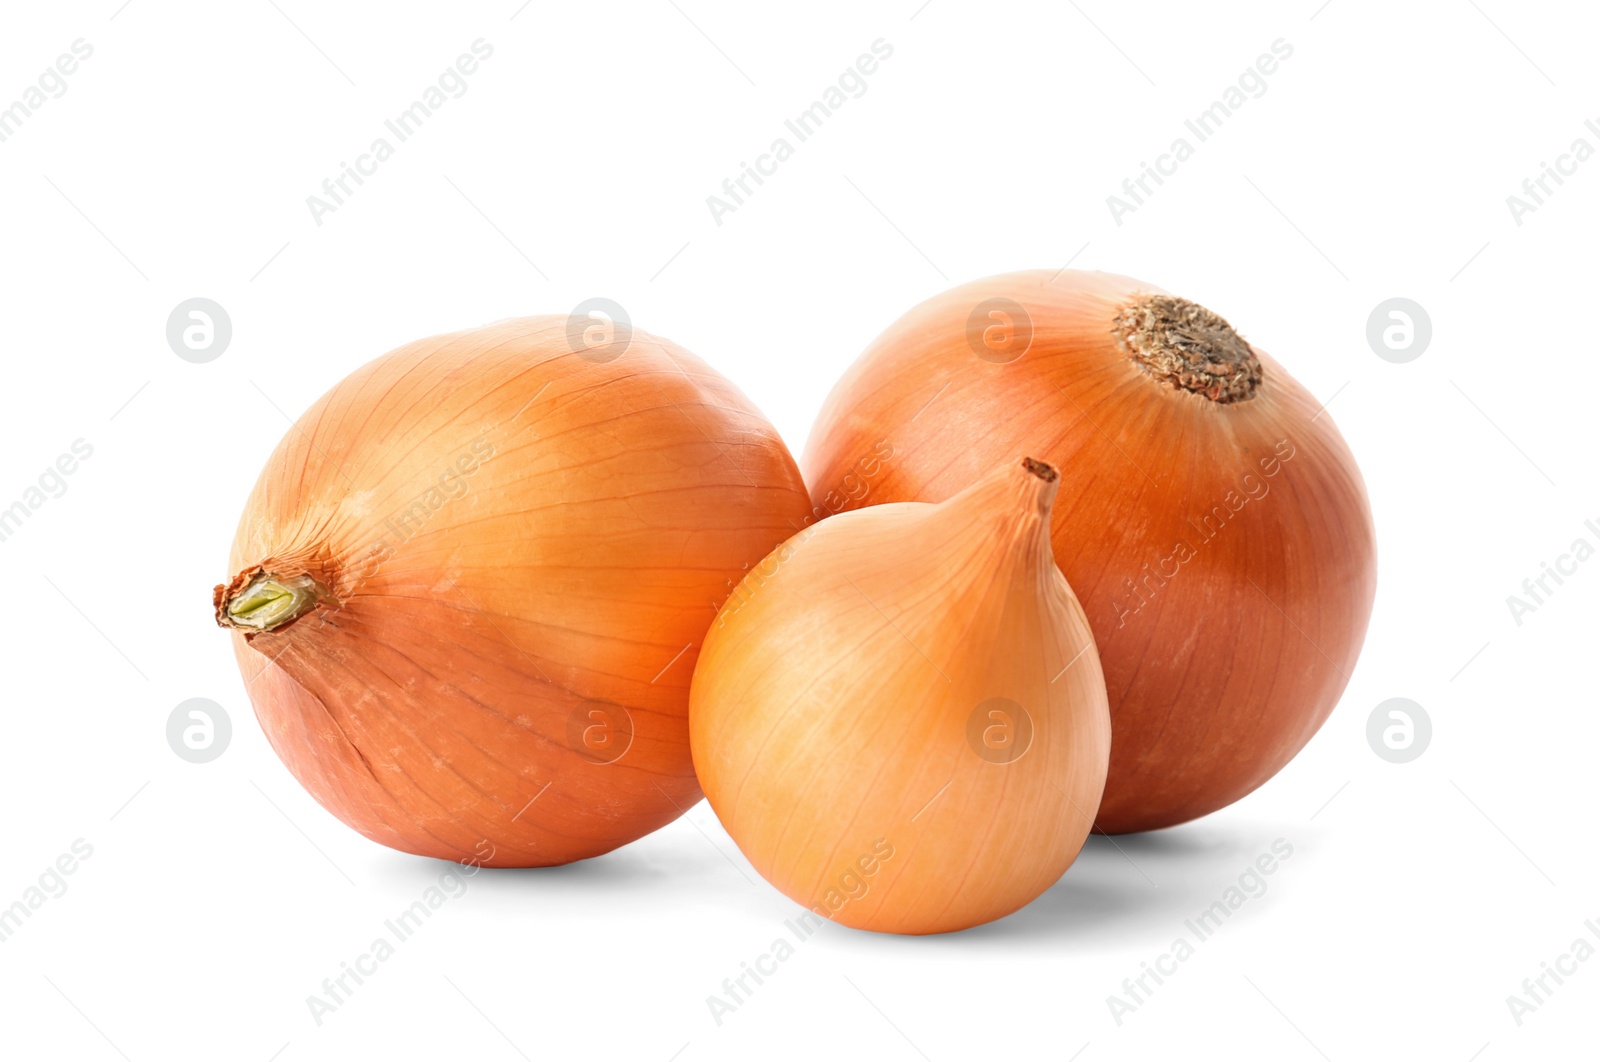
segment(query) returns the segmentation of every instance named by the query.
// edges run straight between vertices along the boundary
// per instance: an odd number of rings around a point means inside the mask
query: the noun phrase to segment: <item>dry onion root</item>
[[[603,853],[666,824],[698,800],[686,729],[688,685],[706,629],[737,576],[806,522],[809,500],[779,435],[737,389],[685,350],[641,332],[598,355],[569,337],[564,316],[516,320],[410,344],[359,369],[316,403],[279,444],[250,496],[231,552],[232,579],[214,592],[217,621],[232,630],[235,650],[262,728],[288,769],[328,810],[371,839],[404,851],[495,866],[553,865]]]
[[[818,915],[855,927],[916,935],[957,930],[1002,917],[1034,899],[1065,872],[1087,838],[1104,782],[1111,733],[1104,684],[1087,620],[1052,558],[1048,522],[1058,474],[1040,461],[1012,460],[943,505],[889,504],[848,512],[807,528],[762,563],[760,587],[729,599],[705,641],[691,693],[691,734],[696,768],[713,810],[755,868],[780,890]]]
[[[1105,670],[1114,730],[1110,771],[1096,829],[1115,833],[1174,825],[1219,809],[1262,785],[1304,746],[1338,702],[1360,650],[1376,589],[1374,536],[1363,480],[1329,413],[1275,361],[1246,342],[1217,314],[1129,278],[1100,273],[1039,271],[995,277],[958,287],[913,308],[875,341],[835,387],[813,429],[802,465],[819,503],[841,508],[837,493],[823,493],[877,447],[895,454],[873,479],[869,496],[849,497],[843,509],[869,502],[940,501],[957,494],[1009,453],[1031,451],[1059,467],[1072,505],[1056,508],[1053,531],[1056,559],[1086,608]]]

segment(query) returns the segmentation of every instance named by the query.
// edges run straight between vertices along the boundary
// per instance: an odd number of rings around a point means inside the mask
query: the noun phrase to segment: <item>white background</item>
[[[1593,1055],[1600,961],[1588,961],[1518,1026],[1505,1001],[1600,919],[1593,780],[1600,747],[1593,668],[1600,561],[1587,563],[1519,627],[1505,601],[1600,518],[1594,469],[1595,293],[1600,160],[1589,161],[1519,226],[1505,200],[1600,119],[1596,13],[1582,5],[1338,0],[1228,5],[920,1],[750,6],[709,0],[452,5],[102,0],[6,6],[0,41],[0,106],[83,37],[95,53],[0,149],[0,279],[5,373],[0,508],[81,437],[95,452],[0,550],[5,711],[0,906],[18,898],[78,837],[94,853],[0,950],[0,1052],[87,1059],[628,1058],[1127,1059],[1169,1057],[1536,1059]],[[816,410],[841,369],[900,312],[954,282],[1065,262],[1144,278],[1219,311],[1329,404],[1364,470],[1380,539],[1380,590],[1365,650],[1343,702],[1304,754],[1252,797],[1207,819],[1154,835],[1091,840],[1076,866],[1034,905],[994,925],[940,938],[893,938],[826,926],[719,1027],[705,1000],[777,939],[798,908],[754,875],[703,803],[670,827],[603,858],[555,870],[481,873],[319,1028],[305,1004],[446,866],[383,849],[342,826],[300,789],[267,748],[209,604],[246,491],[292,417],[353,368],[407,340],[606,296],[734,378],[799,453]],[[342,208],[314,223],[307,199],[480,36],[495,54]],[[1105,202],[1280,37],[1294,55],[1146,204],[1116,224]],[[880,37],[894,56],[720,227],[705,202]],[[1253,899],[1120,1026],[1106,1004],[1279,837],[1295,851]],[[164,339],[168,312],[195,295],[221,302],[233,320],[232,346],[209,365],[180,361]],[[212,697],[232,716],[233,743],[215,763],[184,763],[166,745],[167,714],[188,697]],[[1414,763],[1388,764],[1367,746],[1367,715],[1389,697],[1412,697],[1432,716],[1433,743]],[[1407,365],[1380,360],[1364,339],[1372,307],[1395,295],[1417,300],[1432,316],[1432,345]]]

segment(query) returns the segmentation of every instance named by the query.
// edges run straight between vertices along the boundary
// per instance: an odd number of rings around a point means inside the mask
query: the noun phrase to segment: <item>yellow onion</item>
[[[1111,732],[1103,680],[1087,620],[1052,558],[1048,522],[1058,474],[1040,461],[1013,459],[943,505],[885,504],[833,517],[802,530],[755,568],[717,616],[695,672],[690,711],[694,761],[706,794],[723,825],[755,868],[773,885],[817,915],[854,927],[901,933],[934,933],[961,929],[1002,917],[1034,899],[1066,871],[1089,833],[1104,781]]]
[[[1054,511],[1054,556],[1086,608],[1105,668],[1114,732],[1110,771],[1096,828],[1117,833],[1172,825],[1218,810],[1262,785],[1301,749],[1331,712],[1349,679],[1367,627],[1375,589],[1375,544],[1367,498],[1356,463],[1326,410],[1275,361],[1248,343],[1214,312],[1132,279],[1102,273],[1038,271],[995,277],[954,288],[912,309],[875,340],[834,389],[813,429],[802,465],[823,513],[883,502],[940,501],[962,491],[1003,455],[1027,450],[1058,465],[1070,504]]]
[[[231,580],[213,594],[217,621],[229,629],[258,719],[284,764],[325,808],[373,840],[407,852],[501,866],[554,865],[606,852],[673,820],[699,798],[686,734],[688,685],[704,634],[733,579],[806,522],[808,503],[794,463],[774,430],[739,391],[689,352],[642,332],[582,333],[562,317],[534,317],[414,342],[370,363],[337,385],[300,418],[272,455],[249,498],[230,555]]]

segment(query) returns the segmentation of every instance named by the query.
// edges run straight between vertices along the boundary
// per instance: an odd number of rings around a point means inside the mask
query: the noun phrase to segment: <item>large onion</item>
[[[812,432],[803,464],[817,507],[825,512],[893,501],[942,501],[973,483],[997,462],[1016,452],[1034,453],[1061,469],[1064,500],[1052,519],[1055,557],[1086,610],[1104,666],[1114,727],[1110,771],[1096,827],[1110,833],[1156,828],[1196,818],[1237,800],[1269,779],[1311,738],[1342,694],[1364,637],[1375,590],[1375,546],[1367,498],[1356,464],[1327,411],[1274,360],[1245,343],[1219,316],[1132,279],[1107,274],[1039,271],[995,277],[952,289],[912,309],[874,342],[833,390]]]
[[[792,460],[773,428],[731,384],[678,346],[639,332],[596,347],[569,331],[566,317],[515,320],[410,344],[357,370],[308,410],[275,450],[248,501],[231,553],[232,580],[215,591],[218,621],[229,628],[257,715],[274,749],[298,780],[333,814],[375,841],[409,852],[494,865],[552,865],[603,853],[668,823],[700,798],[686,735],[687,691],[704,633],[738,576],[808,520],[808,500]]]

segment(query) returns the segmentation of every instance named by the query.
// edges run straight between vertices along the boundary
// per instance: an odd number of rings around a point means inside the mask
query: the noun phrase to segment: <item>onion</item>
[[[335,816],[373,840],[407,852],[497,866],[552,865],[601,854],[670,822],[699,799],[686,733],[688,684],[704,634],[733,579],[807,521],[809,504],[794,463],[774,430],[732,385],[682,348],[638,331],[594,345],[558,317],[535,317],[420,341],[381,357],[343,380],[301,417],[270,458],[246,506],[231,553],[232,580],[214,592],[217,621],[229,629],[256,713],[273,748],[301,784]]]
[[[1009,453],[1031,451],[1059,466],[1072,504],[1056,508],[1052,533],[1056,559],[1085,606],[1105,668],[1114,732],[1109,775],[1096,829],[1113,833],[1172,826],[1219,809],[1261,786],[1304,746],[1338,702],[1360,650],[1375,592],[1375,542],[1365,490],[1353,457],[1325,410],[1279,364],[1244,341],[1215,313],[1129,278],[1097,273],[1040,271],[995,277],[955,288],[915,307],[878,338],[835,387],[813,429],[802,466],[820,504],[941,500],[955,495]],[[886,447],[894,453],[872,479],[869,497],[822,493],[848,476],[862,457]]]
[[[879,505],[829,518],[790,539],[752,572],[716,618],[695,672],[690,711],[693,758],[711,807],[754,867],[782,892],[820,915],[854,927],[902,933],[937,933],[965,928],[1008,915],[1040,894],[1066,871],[1088,835],[1105,779],[1110,727],[1104,684],[1087,619],[1052,559],[1048,521],[1058,473],[1043,462],[1014,460],[942,505]]]

